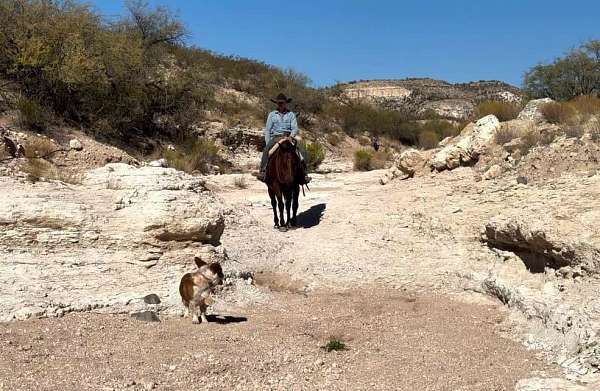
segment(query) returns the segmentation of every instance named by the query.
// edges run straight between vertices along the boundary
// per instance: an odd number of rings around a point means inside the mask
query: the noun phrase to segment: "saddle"
[[[268,152],[269,159],[275,152],[276,152],[283,143],[287,141],[291,142],[294,146],[296,145],[297,141],[296,139],[290,136],[284,136],[279,139],[272,147]]]

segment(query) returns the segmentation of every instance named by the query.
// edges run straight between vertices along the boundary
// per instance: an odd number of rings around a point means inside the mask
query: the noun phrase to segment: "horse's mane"
[[[291,186],[298,183],[299,158],[296,151],[296,146],[287,141],[282,143],[273,154],[271,157],[267,167],[267,177],[270,182],[278,182],[279,185],[287,186]]]

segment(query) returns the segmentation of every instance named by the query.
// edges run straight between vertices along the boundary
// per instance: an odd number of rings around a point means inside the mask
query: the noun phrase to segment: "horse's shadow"
[[[219,315],[215,314],[209,314],[211,315],[206,315],[206,317],[209,323],[223,324],[238,323],[245,322],[249,319],[246,317],[241,317],[224,315],[224,316]]]
[[[308,209],[302,212],[297,215],[297,226],[303,228],[310,228],[318,225],[323,217],[323,214],[326,208],[326,203],[320,203],[312,206]]]

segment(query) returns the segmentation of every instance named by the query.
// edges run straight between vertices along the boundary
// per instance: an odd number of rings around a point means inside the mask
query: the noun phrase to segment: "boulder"
[[[502,174],[502,167],[496,164],[490,167],[483,175],[483,179],[488,180],[494,179],[498,177]]]
[[[415,149],[408,149],[397,156],[392,166],[384,175],[380,180],[380,184],[384,185],[388,183],[392,180],[403,175],[410,178],[414,176],[416,172],[420,170],[425,166],[426,158],[423,153]]]
[[[77,139],[71,139],[69,143],[70,148],[74,150],[79,151],[83,149],[83,146],[81,142]]]
[[[179,310],[178,280],[184,272],[194,269],[194,254],[219,245],[224,228],[224,205],[206,189],[202,180],[174,169],[155,167],[136,168],[122,163],[115,163],[87,172],[80,185],[66,185],[57,181],[32,183],[13,177],[0,177],[0,193],[10,193],[11,197],[0,197],[0,285],[4,288],[0,302],[0,321],[33,316],[56,316],[73,311],[136,312],[148,310],[166,312]],[[151,293],[161,299],[147,303]]]
[[[148,166],[155,167],[161,167],[165,168],[168,167],[168,163],[167,163],[166,159],[162,158],[161,159],[155,160],[148,163]]]
[[[555,101],[549,98],[544,98],[542,99],[537,99],[529,101],[524,108],[519,114],[517,118],[519,120],[528,120],[538,122],[546,121],[541,109],[544,104],[550,103]]]
[[[477,161],[480,155],[486,151],[489,146],[493,143],[497,132],[500,127],[500,123],[494,115],[489,115],[480,119],[474,124],[470,124],[465,127],[459,136],[446,143],[446,145],[434,154],[428,163],[430,167],[438,171],[451,170],[463,165],[468,165]]]

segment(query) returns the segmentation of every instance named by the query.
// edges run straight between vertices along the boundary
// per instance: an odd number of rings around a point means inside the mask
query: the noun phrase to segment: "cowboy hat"
[[[279,93],[276,98],[270,100],[274,103],[277,103],[281,101],[283,101],[287,103],[289,103],[293,100],[291,98],[287,98],[283,93]]]

